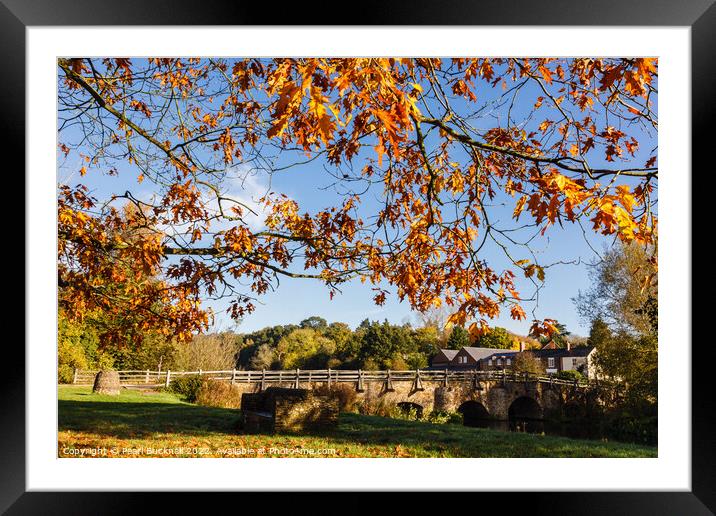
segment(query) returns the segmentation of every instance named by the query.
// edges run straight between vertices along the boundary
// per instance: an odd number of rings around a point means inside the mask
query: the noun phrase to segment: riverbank
[[[623,443],[582,440],[543,435],[505,432],[497,430],[351,414],[341,414],[338,428],[331,432],[307,435],[244,435],[238,428],[240,415],[237,410],[199,406],[181,401],[176,395],[162,392],[145,392],[124,390],[118,397],[91,394],[91,387],[63,386],[58,387],[58,453],[60,457],[573,457],[657,457],[657,448]]]

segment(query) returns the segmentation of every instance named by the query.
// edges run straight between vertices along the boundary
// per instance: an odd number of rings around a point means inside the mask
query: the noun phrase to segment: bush
[[[427,416],[427,421],[434,424],[452,424],[463,425],[463,414],[458,412],[433,411]]]
[[[516,353],[513,357],[513,363],[512,368],[513,372],[520,374],[526,373],[534,375],[539,375],[544,373],[544,369],[540,360],[534,354],[528,351]]]
[[[422,419],[421,416],[422,409],[414,406],[410,406],[406,407],[397,405],[392,408],[390,412],[390,417],[395,419],[399,419],[411,421],[416,421]]]
[[[358,412],[363,415],[371,415],[385,417],[392,417],[395,411],[395,406],[385,401],[385,399],[366,396],[362,402],[357,405]]]
[[[563,370],[565,371],[560,371],[556,374],[556,378],[564,380],[573,381],[580,381],[584,380],[584,376],[579,371],[575,370]]]
[[[322,395],[327,395],[332,399],[338,399],[339,412],[353,412],[357,411],[357,394],[355,388],[352,384],[339,383],[330,386],[322,385],[316,389],[316,393]]]
[[[217,380],[206,380],[201,383],[196,395],[196,404],[204,406],[226,408],[240,408],[242,394],[239,388],[229,383]]]
[[[170,392],[180,395],[185,402],[196,403],[198,393],[204,380],[200,375],[193,375],[191,376],[185,376],[179,377],[171,381],[169,387],[166,389]]]
[[[656,445],[658,441],[658,421],[656,416],[642,417],[634,416],[627,414],[619,414],[618,416],[609,418],[604,424],[608,437],[619,441],[650,445]]]

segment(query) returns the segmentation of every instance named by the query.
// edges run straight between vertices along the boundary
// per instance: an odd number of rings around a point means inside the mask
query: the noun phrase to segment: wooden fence
[[[554,375],[545,376],[501,370],[492,371],[435,369],[394,371],[388,370],[338,370],[334,369],[312,370],[259,370],[185,371],[129,370],[119,371],[120,382],[125,385],[142,386],[168,386],[173,381],[182,377],[199,375],[209,379],[227,381],[232,383],[260,383],[263,387],[270,384],[290,382],[295,385],[308,382],[343,383],[354,382],[413,382],[436,381],[444,383],[469,381],[536,382],[572,386],[587,387],[595,382],[558,379]],[[92,384],[97,371],[91,370],[75,370],[73,384],[83,385]]]

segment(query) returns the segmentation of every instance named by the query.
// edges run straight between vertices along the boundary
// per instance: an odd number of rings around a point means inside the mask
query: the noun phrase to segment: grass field
[[[341,414],[338,428],[332,432],[312,435],[244,435],[238,429],[239,415],[238,410],[204,407],[186,403],[169,393],[149,393],[125,390],[117,397],[92,394],[89,387],[59,386],[59,421],[58,448],[60,457],[292,457],[629,457],[657,457],[657,448],[620,443],[578,440],[549,436],[502,432],[450,424],[435,424],[353,414]]]

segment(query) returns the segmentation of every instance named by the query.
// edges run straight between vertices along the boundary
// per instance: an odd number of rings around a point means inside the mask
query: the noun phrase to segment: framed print
[[[565,513],[711,514],[716,506],[708,351],[693,348],[691,285],[692,170],[708,152],[713,110],[712,38],[716,9],[707,1],[675,6],[639,2],[567,5],[562,2],[502,4],[363,3],[348,24],[306,6],[291,7],[280,20],[264,5],[220,2],[208,9],[185,2],[129,4],[3,1],[0,40],[8,74],[1,83],[6,147],[24,158],[26,217],[26,349],[9,348],[3,416],[2,508],[10,513],[123,513],[136,503],[137,491],[156,491],[168,510],[184,506],[184,491],[289,491],[285,501],[310,500],[310,491],[345,491],[343,500],[356,500],[366,491],[471,491],[532,511]]]

